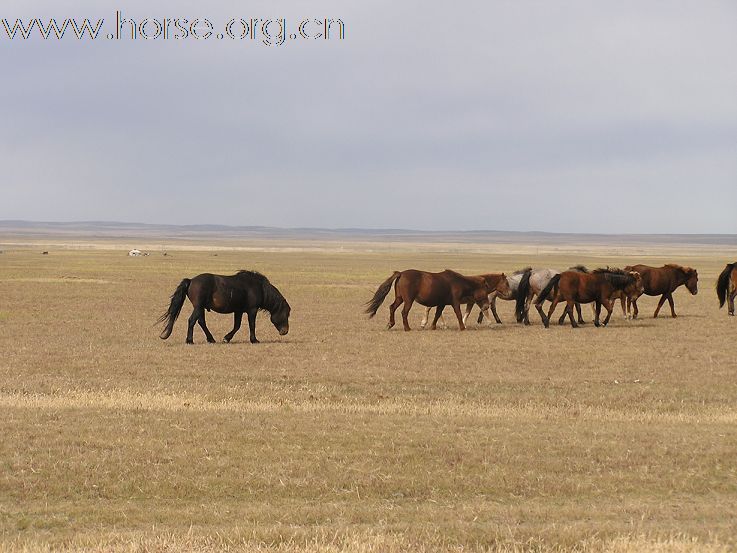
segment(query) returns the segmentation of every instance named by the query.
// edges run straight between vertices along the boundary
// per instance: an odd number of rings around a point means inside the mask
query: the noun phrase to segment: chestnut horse
[[[504,299],[514,294],[510,282],[513,282],[513,277],[508,277],[503,273],[486,273],[488,274],[475,275],[470,278],[481,278],[485,280],[488,286],[492,291],[489,295],[489,299],[491,310],[497,322],[502,323],[496,312],[494,307],[496,298],[500,294]],[[476,303],[472,298],[464,298],[466,305],[466,311],[463,317],[463,323],[466,324],[471,311]],[[420,328],[424,329],[427,324],[432,307],[427,307],[421,323]],[[488,312],[482,310],[479,315],[478,324],[482,323],[485,313],[488,318]],[[444,320],[441,314],[440,321]],[[519,278],[515,281],[519,283]],[[488,323],[491,324],[491,318]]]
[[[489,307],[488,295],[492,290],[486,280],[481,277],[468,277],[451,270],[435,273],[410,269],[402,272],[397,271],[379,286],[373,297],[367,304],[366,312],[372,319],[394,284],[395,300],[390,306],[390,315],[387,330],[395,325],[395,311],[403,302],[402,317],[405,331],[409,331],[408,314],[415,301],[427,307],[437,307],[435,316],[431,328],[434,329],[446,305],[452,305],[458,320],[460,330],[465,330],[460,306],[463,302],[471,300],[480,305],[483,311],[487,311]]]
[[[213,343],[216,341],[205,324],[205,310],[220,313],[234,313],[234,328],[223,338],[223,342],[229,342],[240,328],[243,314],[247,313],[249,326],[251,343],[258,343],[255,333],[256,316],[259,310],[269,311],[271,321],[281,335],[287,335],[289,328],[288,320],[291,307],[276,287],[272,285],[266,277],[257,272],[243,270],[232,276],[215,275],[207,273],[199,275],[191,279],[183,279],[172,295],[168,310],[159,318],[158,323],[167,322],[160,336],[164,340],[170,336],[175,322],[187,296],[195,308],[189,318],[186,344],[193,344],[193,326],[198,323],[205,334],[208,342]]]
[[[662,295],[653,316],[656,319],[666,299],[669,303],[673,319],[677,316],[674,309],[674,302],[672,294],[677,288],[685,284],[691,295],[696,295],[698,291],[698,274],[696,269],[675,264],[667,264],[659,268],[639,264],[625,267],[626,271],[636,271],[642,276],[644,287],[644,294],[651,296]],[[633,311],[632,318],[636,319],[639,312],[637,304],[639,296],[627,299],[628,312],[632,306]]]
[[[637,272],[606,268],[608,269],[597,269],[589,273],[585,273],[577,270],[567,271],[553,277],[547,286],[538,296],[535,306],[544,322],[546,329],[549,325],[549,319],[560,301],[566,301],[566,308],[563,316],[558,323],[563,324],[566,314],[569,316],[573,329],[579,326],[574,319],[573,314],[574,306],[578,303],[595,303],[595,326],[600,326],[600,314],[602,305],[607,309],[607,316],[603,322],[604,327],[608,324],[612,314],[612,303],[611,298],[615,290],[623,290],[628,286],[639,283],[639,290],[643,288],[641,276]],[[554,298],[548,317],[543,313],[542,304],[556,287],[558,291]]]
[[[735,316],[735,306],[734,301],[737,294],[737,262],[727,265],[718,278],[717,283],[717,294],[721,308],[726,300],[728,307],[728,315]]]

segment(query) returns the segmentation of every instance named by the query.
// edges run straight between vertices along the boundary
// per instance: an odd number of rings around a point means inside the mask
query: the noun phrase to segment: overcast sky
[[[113,29],[116,8],[130,18],[208,18],[219,32],[230,18],[286,18],[292,33],[304,18],[341,18],[345,24],[345,40],[292,40],[281,46],[264,46],[259,41],[207,40],[8,40],[0,25],[0,219],[59,221],[94,220],[159,223],[378,228],[535,230],[571,232],[737,233],[737,1],[564,1],[480,0],[471,2],[383,1],[267,1],[199,2],[2,0],[0,18],[105,18],[105,34]]]

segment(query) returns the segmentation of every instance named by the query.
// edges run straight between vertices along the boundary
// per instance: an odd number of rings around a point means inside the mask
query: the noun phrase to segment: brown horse
[[[642,289],[642,281],[640,276],[637,272],[608,269],[597,269],[590,273],[586,273],[579,271],[566,271],[552,278],[550,282],[538,296],[535,305],[546,327],[549,327],[549,320],[557,305],[561,301],[566,301],[566,308],[559,322],[563,325],[566,313],[570,319],[572,327],[575,328],[579,326],[574,319],[573,312],[576,304],[595,302],[595,326],[600,326],[600,316],[602,304],[606,309],[608,313],[602,325],[607,326],[612,314],[612,303],[610,298],[616,290],[623,290],[628,286],[639,283],[639,288]],[[547,317],[543,311],[542,304],[557,286],[558,290]]]
[[[485,280],[488,288],[492,290],[489,296],[489,301],[491,310],[498,324],[501,323],[494,308],[494,301],[499,294],[504,298],[508,297],[513,293],[510,284],[510,278],[503,273],[486,273],[488,274],[475,275],[469,278],[481,278]],[[465,325],[472,310],[474,305],[477,305],[472,297],[462,299],[466,304],[466,311],[463,317],[464,326]],[[419,328],[424,329],[427,324],[432,307],[427,307]],[[488,318],[488,311],[482,311],[479,316],[478,324],[482,323],[485,313]],[[443,325],[445,324],[441,315],[439,320],[443,321]],[[491,324],[490,318],[488,323]]]
[[[728,307],[728,315],[735,316],[735,306],[734,301],[737,294],[737,262],[727,265],[718,278],[717,283],[717,294],[721,308],[726,300]]]
[[[639,264],[625,267],[626,271],[636,271],[642,276],[644,287],[644,294],[651,296],[662,295],[653,316],[656,319],[666,299],[669,303],[673,319],[677,316],[674,309],[674,302],[672,294],[677,288],[684,284],[692,295],[696,295],[698,291],[698,274],[696,269],[675,264],[667,264],[659,268]],[[633,309],[632,317],[636,319],[639,312],[637,304],[639,296],[627,299],[628,310]]]
[[[223,342],[229,342],[240,328],[243,314],[247,313],[249,326],[251,343],[258,343],[255,333],[256,316],[259,310],[269,311],[271,321],[281,335],[287,335],[289,328],[288,320],[291,307],[276,287],[272,285],[266,277],[257,272],[243,270],[232,276],[215,275],[207,273],[198,275],[192,279],[183,279],[171,297],[170,305],[158,322],[167,322],[160,336],[164,340],[171,335],[174,324],[181,310],[187,296],[194,308],[188,322],[186,344],[192,344],[194,324],[198,323],[204,332],[208,342],[212,343],[216,341],[205,324],[205,310],[220,313],[234,313],[234,328],[223,338]]]
[[[471,277],[449,270],[438,273],[433,273],[411,269],[401,272],[397,271],[379,286],[372,299],[368,302],[366,311],[370,318],[374,316],[388,294],[393,284],[395,291],[395,300],[390,306],[390,315],[387,330],[395,326],[395,310],[403,303],[402,315],[404,330],[409,332],[408,314],[415,301],[427,307],[437,307],[431,328],[434,329],[446,305],[452,305],[458,320],[460,330],[465,330],[460,307],[462,303],[471,299],[485,311],[489,308],[488,295],[492,290],[484,277]]]

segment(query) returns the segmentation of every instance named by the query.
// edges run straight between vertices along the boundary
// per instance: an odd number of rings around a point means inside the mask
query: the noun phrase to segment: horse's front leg
[[[247,314],[248,319],[249,329],[250,342],[253,344],[259,343],[256,337],[255,331],[256,327],[256,319],[258,311],[257,309],[250,309]]]
[[[737,288],[733,290],[729,293],[728,300],[728,314],[732,316],[736,315],[735,314],[735,298],[737,295]]]
[[[673,318],[676,318],[677,316],[674,309],[674,301],[672,295],[673,294],[669,292],[667,295],[667,298],[671,312]]]
[[[241,327],[243,312],[234,312],[234,326],[231,332],[230,332],[223,338],[223,342],[229,343],[240,328]]]

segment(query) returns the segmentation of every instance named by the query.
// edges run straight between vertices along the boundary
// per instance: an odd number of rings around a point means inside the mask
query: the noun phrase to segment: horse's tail
[[[531,269],[526,269],[523,274],[518,286],[515,307],[516,320],[521,323],[524,318],[524,312],[530,286]]]
[[[381,284],[370,301],[366,303],[366,308],[365,313],[369,314],[369,319],[374,316],[386,297],[395,281],[399,278],[401,274],[399,271],[395,271],[390,277]]]
[[[165,313],[161,316],[157,322],[157,325],[166,321],[165,326],[160,335],[160,338],[165,340],[171,335],[174,324],[180,313],[186,297],[191,280],[187,278],[183,279],[174,292],[171,297],[170,305]]]
[[[725,268],[719,276],[717,282],[716,291],[717,289],[717,295],[719,300],[720,308],[723,307],[726,300],[731,273],[737,264],[737,263],[727,264]]]
[[[544,289],[540,293],[536,301],[537,304],[541,304],[547,299],[551,292],[558,284],[562,273],[559,273],[551,278],[551,279]]]

